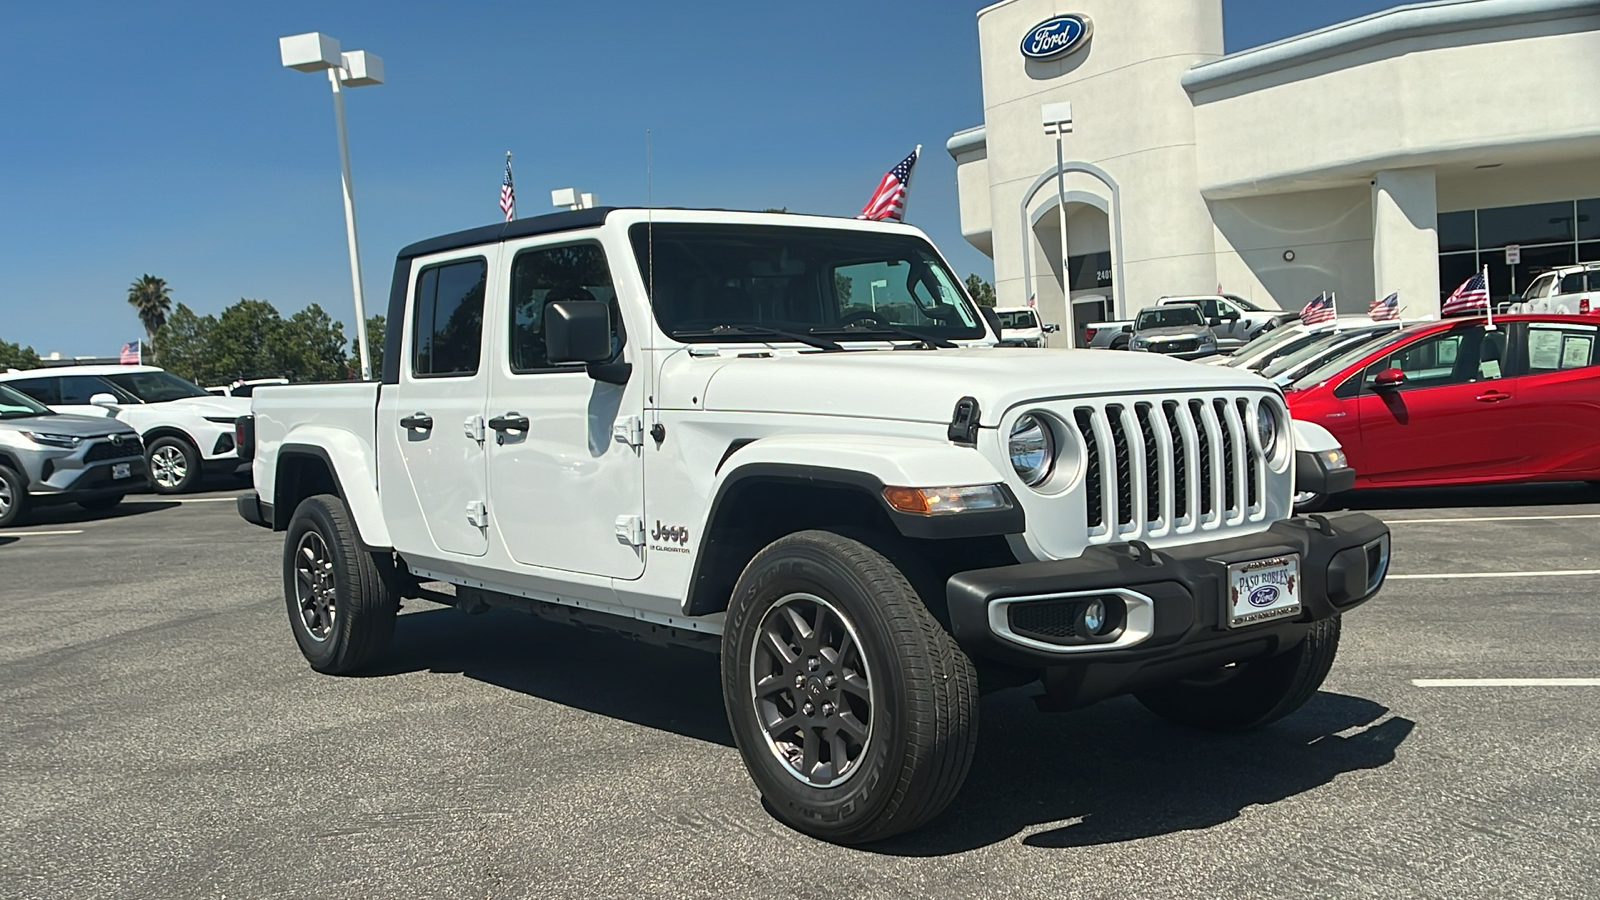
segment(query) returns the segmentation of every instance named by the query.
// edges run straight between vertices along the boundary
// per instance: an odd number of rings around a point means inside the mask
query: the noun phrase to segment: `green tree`
[[[965,283],[968,293],[979,306],[994,307],[996,303],[995,291],[992,285],[975,273],[970,273],[966,278]]]
[[[343,324],[335,321],[317,304],[313,303],[272,328],[267,338],[265,359],[258,364],[269,371],[240,377],[284,376],[294,381],[327,381],[344,379],[348,371],[345,349],[347,341],[343,333]]]
[[[22,369],[34,368],[40,366],[40,358],[31,346],[25,346],[0,340],[0,372],[11,368]]]
[[[199,316],[185,304],[179,303],[155,338],[151,355],[158,353],[168,371],[200,384],[216,384],[215,373],[212,369],[213,356],[210,349],[211,332],[218,322],[214,316]]]
[[[238,302],[226,308],[218,315],[216,323],[210,330],[207,344],[211,359],[206,369],[211,376],[212,383],[226,383],[239,379],[288,375],[279,370],[273,351],[282,349],[273,339],[283,324],[280,314],[270,302],[242,297]]]
[[[386,334],[386,320],[384,315],[369,316],[367,322],[367,335],[372,375],[375,379],[381,374],[384,360],[384,345]],[[359,358],[359,348],[353,340],[347,365],[349,371],[359,376],[360,369]]]
[[[843,274],[836,273],[834,277],[835,291],[838,303],[841,308],[850,303],[853,291],[853,279]]]
[[[156,334],[166,322],[167,314],[173,309],[170,288],[163,279],[145,273],[141,278],[133,282],[128,289],[128,303],[134,307],[146,333],[146,340],[153,345]]]

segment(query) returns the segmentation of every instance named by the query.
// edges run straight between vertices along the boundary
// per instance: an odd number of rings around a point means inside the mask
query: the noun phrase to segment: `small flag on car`
[[[1307,304],[1301,311],[1301,323],[1308,325],[1312,325],[1336,320],[1336,312],[1333,298],[1328,292],[1323,292]]]
[[[141,342],[136,341],[123,344],[120,353],[120,364],[127,365],[139,365],[141,362]]]
[[[504,179],[501,187],[499,205],[505,217],[505,221],[511,221],[515,219],[515,203],[511,161],[512,154],[508,151],[506,155],[506,161]]]
[[[1487,275],[1487,266],[1459,286],[1441,305],[1441,315],[1452,315],[1471,312],[1475,310],[1488,308],[1489,293]]]
[[[1374,300],[1369,307],[1369,316],[1373,321],[1397,320],[1399,315],[1398,292],[1380,300]]]
[[[911,171],[919,157],[921,147],[920,143],[914,151],[885,174],[877,188],[857,218],[870,220],[903,221]]]

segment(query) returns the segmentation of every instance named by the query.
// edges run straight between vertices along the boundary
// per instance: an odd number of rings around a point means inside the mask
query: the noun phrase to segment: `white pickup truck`
[[[1378,592],[1390,558],[1388,527],[1368,515],[1291,516],[1296,469],[1326,478],[1323,456],[1297,453],[1281,393],[1257,377],[1140,354],[1051,353],[996,347],[997,334],[923,234],[905,225],[791,215],[679,210],[589,209],[526,219],[427,240],[401,250],[395,269],[381,383],[281,387],[257,395],[238,432],[258,490],[238,501],[243,518],[285,533],[282,579],[292,634],[316,671],[345,674],[376,662],[391,638],[401,598],[422,597],[472,612],[502,606],[641,638],[720,651],[726,712],[750,775],[777,815],[805,833],[848,844],[912,829],[940,812],[960,788],[975,748],[979,689],[1038,683],[1041,707],[1063,710],[1129,692],[1160,717],[1204,729],[1244,729],[1282,718],[1312,697],[1335,659],[1342,614]]]

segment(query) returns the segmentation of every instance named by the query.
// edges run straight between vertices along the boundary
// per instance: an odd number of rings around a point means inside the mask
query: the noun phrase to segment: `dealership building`
[[[1322,291],[1335,292],[1340,312],[1365,312],[1370,301],[1397,291],[1406,317],[1437,314],[1441,297],[1486,264],[1493,298],[1502,300],[1550,266],[1600,259],[1600,0],[1445,0],[1407,5],[1239,52],[1225,55],[1221,0],[1006,0],[978,12],[984,124],[956,133],[946,145],[956,164],[964,238],[993,259],[1000,305],[1037,304],[1045,322],[1062,322],[1069,295],[1077,323],[1130,315],[1164,295],[1223,292],[1296,309]]]

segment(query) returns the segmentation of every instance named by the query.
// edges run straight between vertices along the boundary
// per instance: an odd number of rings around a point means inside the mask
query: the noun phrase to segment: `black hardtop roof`
[[[469,229],[419,241],[402,248],[397,255],[397,259],[404,260],[439,252],[503,241],[516,238],[583,229],[602,225],[609,213],[622,209],[634,209],[639,207],[597,207],[586,209],[559,212]],[[782,215],[817,218],[838,218],[805,213],[786,212]],[[696,211],[725,212],[758,212],[750,210],[739,210],[692,208]],[[681,210],[692,209],[686,207],[654,207],[659,210]]]

